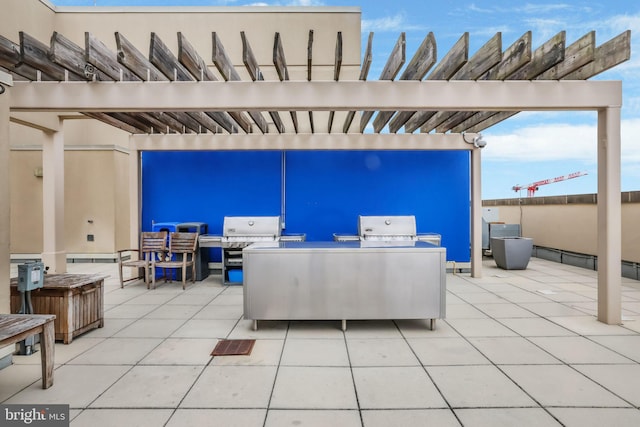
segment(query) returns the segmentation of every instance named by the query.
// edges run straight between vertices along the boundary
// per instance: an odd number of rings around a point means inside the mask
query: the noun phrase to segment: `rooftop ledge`
[[[502,199],[490,199],[481,201],[483,206],[497,206],[532,205],[555,205],[578,204],[597,204],[597,194],[578,194],[576,195],[548,196],[538,197],[526,197]],[[640,203],[640,191],[621,192],[621,203]]]
[[[356,6],[56,6],[48,0],[39,0],[56,13],[308,13],[312,12],[319,13],[361,13],[361,8]]]

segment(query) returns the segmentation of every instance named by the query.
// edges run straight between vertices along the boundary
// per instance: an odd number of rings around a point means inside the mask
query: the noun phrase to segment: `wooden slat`
[[[85,61],[101,71],[115,81],[140,81],[141,79],[128,69],[119,63],[117,54],[109,49],[104,43],[88,32],[85,32]]]
[[[213,120],[210,116],[200,111],[195,111],[197,112],[192,112],[186,113],[191,117],[199,123],[202,127],[206,129],[212,133],[220,133],[220,128],[217,122]]]
[[[284,52],[281,39],[279,32],[276,32],[274,37],[273,58],[273,62],[280,81],[284,81],[289,80],[289,75]],[[295,133],[298,133],[298,126],[297,111],[290,111],[291,118],[294,128]]]
[[[243,61],[253,81],[263,81],[264,79],[257,60],[254,55],[248,40],[244,31],[241,31],[241,36],[243,47]],[[284,125],[277,111],[268,111],[276,128],[279,133],[284,133],[285,131]]]
[[[231,115],[225,112],[217,111],[206,111],[205,113],[218,124],[221,128],[225,130],[229,133],[238,133],[238,126],[237,122],[233,119]],[[247,129],[249,126],[247,123]]]
[[[20,61],[40,71],[55,80],[60,81],[65,81],[68,75],[68,80],[80,81],[85,79],[69,71],[65,72],[65,68],[52,62],[49,58],[49,46],[41,42],[23,31],[20,31],[19,35],[20,39]]]
[[[307,80],[310,81],[312,80],[312,49],[313,45],[314,31],[310,30],[309,32],[307,50]],[[314,124],[313,111],[308,111],[309,120],[311,133],[315,133]]]
[[[411,60],[401,75],[399,80],[421,80],[433,66],[437,60],[437,50],[435,36],[430,31],[419,47]],[[395,113],[392,111],[380,111],[375,118],[373,123],[375,132],[379,133]]]
[[[393,80],[404,64],[406,60],[406,34],[402,31],[380,75],[379,80]],[[360,122],[360,131],[362,134],[375,111],[363,111]]]
[[[368,38],[367,47],[364,54],[360,73],[359,80],[363,81],[367,79],[368,74],[372,60],[372,43],[374,32],[370,32]],[[355,115],[355,111],[348,111],[343,127],[343,133],[347,133],[350,127],[352,122]]]
[[[505,80],[531,80],[542,74],[564,60],[565,50],[566,33],[562,31],[554,36],[534,51],[532,56],[532,60],[512,74]],[[476,125],[485,121],[498,114],[504,116],[505,113],[499,113],[491,111],[479,112],[469,118],[456,127],[452,128],[452,132],[471,131],[471,129],[477,129]],[[516,113],[509,112],[508,117]],[[489,126],[496,124],[489,122]],[[497,121],[503,121],[505,117]],[[486,127],[481,128],[486,130]]]
[[[183,66],[163,42],[156,33],[151,33],[150,60],[169,80],[188,81],[192,81],[196,78],[191,75],[187,69]],[[168,115],[173,118],[184,124],[185,128],[191,130],[196,133],[204,133],[206,129],[213,133],[219,133],[218,123],[213,120],[212,117],[202,112],[191,112],[187,113],[181,112],[169,112]],[[220,116],[219,113],[214,116]]]
[[[274,37],[273,58],[273,62],[280,81],[289,80],[289,75],[285,57],[284,50],[282,44],[280,33],[276,32]]]
[[[130,125],[124,122],[104,113],[94,113],[86,112],[85,115],[92,118],[100,121],[104,123],[115,127],[132,134],[143,134],[147,132]]]
[[[596,48],[593,54],[593,61],[588,61],[588,53],[582,53],[586,56],[581,60],[573,60],[571,62],[576,70],[569,69],[558,64],[558,68],[560,68],[567,74],[563,75],[553,72],[558,79],[577,80],[585,80],[609,69],[617,65],[630,59],[631,50],[630,41],[630,31],[625,31],[616,37]],[[474,129],[483,130],[500,122],[516,114],[512,112],[501,112],[495,114],[488,119],[471,128]],[[579,51],[588,52],[588,41],[583,38],[575,43],[566,50],[565,58],[575,56]],[[586,62],[586,64],[580,65],[581,62]],[[589,33],[586,37],[590,37]]]
[[[343,41],[342,36],[342,32],[338,30],[337,34],[335,51],[334,66],[334,80],[337,81],[339,80],[343,56],[342,54],[343,50],[342,45]]]
[[[469,47],[469,33],[465,32],[428,76],[426,80],[448,80],[468,61]],[[390,132],[395,133],[411,119],[418,112],[410,111],[405,111],[398,114],[392,118],[389,124],[389,128]]]
[[[187,132],[191,131],[195,133],[201,133],[200,124],[193,118],[185,112],[170,111],[165,113],[184,125]]]
[[[159,120],[156,116],[149,113],[137,113],[136,115],[142,120],[146,121],[146,122],[150,123],[156,133],[161,133],[165,134],[170,133],[170,129],[165,122]]]
[[[312,80],[312,50],[313,44],[314,32],[313,30],[309,30],[308,42],[307,49],[307,80],[310,81]]]
[[[535,78],[564,60],[565,56],[566,34],[563,30],[557,34],[542,45],[534,52],[532,60],[518,71],[507,78],[507,80],[530,80]]]
[[[334,80],[339,81],[340,72],[342,63],[342,32],[339,31],[337,34],[335,51],[334,66]],[[331,133],[335,111],[330,111],[329,113],[327,130],[328,128],[328,133]]]
[[[225,80],[226,81],[237,81],[241,80],[240,76],[236,70],[227,54],[219,37],[216,32],[212,32],[212,43],[213,47],[212,58],[214,64]],[[249,111],[248,113],[256,124],[262,133],[268,133],[268,126],[265,119],[259,111]]]
[[[142,131],[144,133],[151,133],[152,126],[148,123],[140,119],[133,115],[125,113],[118,112],[105,113],[112,117],[121,122],[123,122]]]
[[[587,64],[594,62],[596,49],[596,39],[595,31],[591,31],[566,48],[563,60],[539,75],[535,79],[552,80],[565,78],[574,79],[567,76]]]
[[[505,50],[502,56],[502,60],[494,67],[489,70],[477,80],[503,80],[518,70],[532,59],[532,34],[529,30]],[[438,120],[442,123],[436,129],[436,133],[445,133],[453,127],[475,114],[475,112],[468,112],[439,112],[443,117]]]
[[[485,73],[500,62],[502,58],[502,40],[501,33],[497,33],[474,54],[454,75],[451,80],[476,80]],[[436,112],[422,112],[413,116],[405,125],[405,130],[410,133],[421,127],[421,131],[428,133],[443,121],[447,117]],[[426,116],[427,120],[423,120]]]
[[[187,69],[179,62],[177,57],[172,53],[166,45],[155,32],[151,32],[151,37],[149,59],[152,64],[171,81],[192,81],[196,78],[191,75]]]
[[[85,57],[85,50],[54,30],[50,44],[50,59],[55,63],[70,71],[86,80],[110,81],[114,80],[93,65],[86,62]]]
[[[0,66],[5,68],[11,70],[20,63],[20,45],[15,43],[1,35],[0,36]]]
[[[20,45],[0,35],[0,66],[10,71],[31,81],[37,80],[38,76],[38,71],[34,68],[26,64],[21,62],[20,51]],[[54,80],[50,77],[45,75],[41,76],[41,80]]]
[[[216,81],[217,79],[214,73],[207,67],[206,63],[187,39],[181,32],[178,32],[178,61],[199,81]]]
[[[168,81],[169,79],[162,73],[131,43],[119,32],[115,33],[117,48],[117,52],[118,62],[127,68],[142,80],[145,81]]]
[[[568,74],[565,78],[573,80],[580,80],[587,79],[603,72],[630,59],[631,53],[631,31],[628,30],[596,48],[594,61],[584,65],[575,71]]]
[[[216,81],[217,79],[214,73],[207,67],[206,63],[183,34],[179,31],[178,36],[178,59],[183,66],[199,81]],[[241,112],[235,112],[230,114],[225,112],[205,112],[224,129],[230,133],[236,133],[239,127],[248,133],[250,130],[250,125],[248,119]]]
[[[215,31],[212,34],[212,43],[213,47],[212,58],[214,64],[223,77],[225,81],[238,81],[242,79],[233,65],[225,50],[220,38]]]
[[[184,125],[169,115],[163,112],[147,112],[143,114],[150,116],[152,121],[163,123],[165,127],[168,127],[169,131],[173,131],[181,134],[184,130]]]
[[[253,82],[254,81],[260,81],[264,80],[260,67],[251,47],[244,31],[240,32],[241,37],[243,49],[243,53],[242,58],[246,68]]]

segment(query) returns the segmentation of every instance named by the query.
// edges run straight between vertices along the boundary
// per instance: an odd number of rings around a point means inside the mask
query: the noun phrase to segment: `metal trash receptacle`
[[[209,276],[209,266],[208,266],[210,258],[209,254],[210,250],[209,248],[202,248],[198,245],[195,257],[196,280],[201,281]],[[186,222],[177,224],[177,232],[197,232],[199,235],[208,234],[208,224],[201,222]]]

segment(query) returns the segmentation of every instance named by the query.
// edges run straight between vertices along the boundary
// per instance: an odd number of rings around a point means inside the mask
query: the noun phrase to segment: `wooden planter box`
[[[55,340],[62,341],[66,344],[71,343],[73,338],[89,330],[104,326],[104,279],[108,276],[88,274],[49,274],[45,276],[43,288],[31,291],[31,298],[34,314],[55,314]],[[11,283],[11,313],[18,313],[22,305],[21,294],[17,289],[17,278],[12,278]]]

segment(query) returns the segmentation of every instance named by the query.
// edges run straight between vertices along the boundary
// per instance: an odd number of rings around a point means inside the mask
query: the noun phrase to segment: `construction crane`
[[[576,172],[566,175],[550,179],[541,180],[524,186],[518,185],[512,187],[513,190],[517,192],[526,188],[528,197],[533,197],[539,186],[554,183],[587,175],[587,172],[581,171],[580,172]]]

